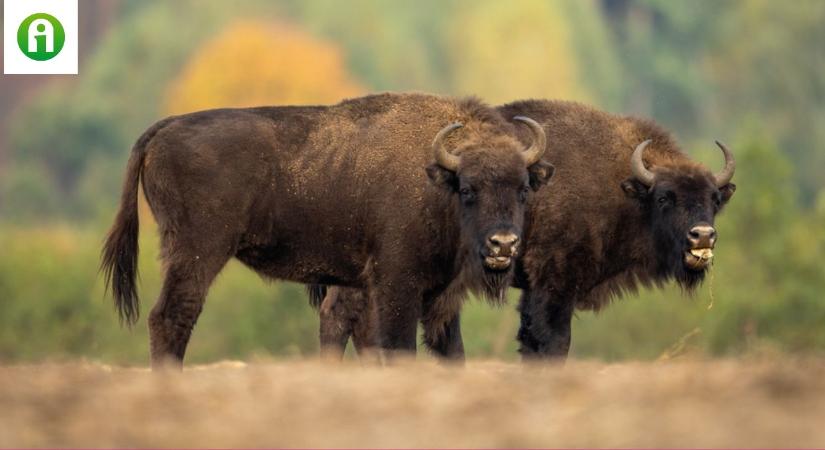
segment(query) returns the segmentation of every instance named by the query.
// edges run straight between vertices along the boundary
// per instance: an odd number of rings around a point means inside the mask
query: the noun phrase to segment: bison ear
[[[630,178],[621,183],[621,187],[627,197],[641,200],[642,199],[646,198],[649,192],[649,188],[644,184],[634,178]]]
[[[736,190],[736,185],[732,183],[729,183],[719,189],[722,196],[722,204],[725,204],[733,195]]]
[[[426,170],[428,176],[432,183],[436,186],[456,192],[458,191],[458,178],[455,173],[437,164],[432,164],[427,167]]]
[[[533,191],[537,191],[551,180],[555,172],[555,168],[553,165],[542,160],[540,160],[528,168],[529,176],[529,184]]]

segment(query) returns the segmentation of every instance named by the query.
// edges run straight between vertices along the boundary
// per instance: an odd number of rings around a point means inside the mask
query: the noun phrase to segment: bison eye
[[[715,207],[717,207],[717,208],[721,206],[721,196],[717,193],[712,196],[712,200]]]
[[[658,202],[661,206],[662,205],[668,202],[668,200],[667,196],[662,196],[658,198]]]
[[[475,199],[475,191],[470,187],[463,187],[459,189],[459,194],[462,201],[468,204],[473,202]]]
[[[525,202],[529,194],[530,190],[529,186],[525,186],[520,189],[519,194],[519,199],[521,202]]]

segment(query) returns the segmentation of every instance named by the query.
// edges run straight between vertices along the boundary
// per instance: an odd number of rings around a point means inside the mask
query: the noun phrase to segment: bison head
[[[735,192],[736,186],[731,182],[735,169],[735,161],[731,152],[723,144],[716,142],[725,156],[725,167],[718,174],[713,174],[700,165],[692,163],[666,163],[651,169],[646,168],[643,159],[644,150],[650,144],[650,139],[638,145],[632,154],[631,165],[633,177],[625,181],[622,186],[626,194],[642,202],[652,231],[657,257],[657,266],[662,275],[675,277],[682,285],[692,289],[701,280],[713,256],[712,251],[718,239],[714,224],[714,218]]]
[[[428,175],[432,182],[458,197],[458,213],[461,223],[461,241],[463,253],[469,256],[469,261],[465,261],[465,272],[471,279],[469,285],[478,287],[481,282],[481,292],[495,298],[500,298],[509,284],[514,259],[519,253],[526,202],[531,190],[535,191],[548,182],[553,174],[555,167],[541,160],[546,148],[546,137],[542,126],[529,118],[518,116],[513,119],[529,126],[532,132],[532,144],[526,149],[514,139],[505,135],[495,135],[473,142],[458,143],[452,154],[445,149],[444,141],[448,134],[461,127],[461,123],[454,123],[442,129],[434,139],[433,148],[436,163],[427,168]]]

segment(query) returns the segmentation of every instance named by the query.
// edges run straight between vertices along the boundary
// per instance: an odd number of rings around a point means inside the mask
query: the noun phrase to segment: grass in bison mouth
[[[713,248],[694,248],[696,249],[691,249],[684,252],[684,260],[685,264],[688,268],[696,271],[700,271],[706,269],[714,257],[713,252]]]
[[[487,270],[500,272],[508,270],[511,266],[512,258],[507,256],[486,256],[484,259],[484,265]]]

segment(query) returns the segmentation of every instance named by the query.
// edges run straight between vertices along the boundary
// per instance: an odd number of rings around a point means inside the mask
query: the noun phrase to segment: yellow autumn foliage
[[[573,41],[574,26],[566,21],[565,3],[560,1],[530,0],[519,1],[516,5],[511,2],[492,1],[472,2],[468,0],[465,7],[458,6],[460,11],[450,29],[450,54],[454,68],[453,91],[457,93],[477,95],[493,103],[501,103],[523,98],[557,98],[584,101],[593,100],[582,84],[580,73],[584,68],[580,67]]]
[[[363,90],[347,71],[340,49],[334,45],[314,37],[295,27],[257,21],[245,20],[232,23],[215,38],[201,46],[193,55],[170,86],[166,95],[165,109],[168,113],[176,114],[217,107],[240,107],[268,105],[336,103],[342,99],[360,94]]]

